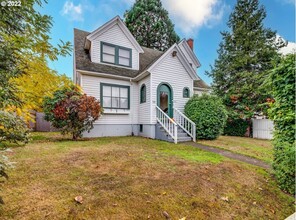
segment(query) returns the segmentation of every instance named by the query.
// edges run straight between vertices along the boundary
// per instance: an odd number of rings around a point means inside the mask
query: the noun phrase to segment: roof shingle
[[[211,87],[207,85],[204,81],[200,79],[201,80],[194,80],[194,87],[197,88],[207,89],[211,89]]]
[[[74,29],[74,45],[75,59],[76,69],[81,70],[108,74],[120,76],[131,77],[131,78],[135,77],[145,70],[150,66],[164,53],[159,51],[143,47],[144,53],[140,54],[140,67],[139,71],[130,69],[113,66],[97,63],[91,62],[90,57],[88,51],[84,49],[84,45],[87,35],[91,33],[77,29]]]

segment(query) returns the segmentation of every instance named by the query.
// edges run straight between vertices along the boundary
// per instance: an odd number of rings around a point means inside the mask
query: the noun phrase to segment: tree
[[[275,102],[271,103],[268,112],[269,117],[273,120],[275,129],[273,136],[274,156],[273,168],[280,187],[287,192],[295,195],[295,115],[295,73],[296,69],[295,66],[296,54],[290,54],[283,58],[279,64],[271,71],[266,84],[272,93]]]
[[[175,43],[181,40],[174,30],[174,26],[171,20],[169,19],[168,12],[164,9],[160,0],[136,0],[136,1],[130,10],[125,12],[124,17],[126,25],[136,39],[140,45],[150,48],[156,49],[162,51],[166,50]]]
[[[196,139],[215,139],[222,134],[227,118],[227,113],[225,107],[222,103],[221,99],[215,96],[211,96],[204,93],[201,97],[196,95],[189,99],[185,106],[184,111],[185,115],[190,119],[196,124]]]
[[[259,0],[238,0],[233,12],[231,14],[227,24],[230,30],[222,32],[222,41],[219,46],[218,53],[218,57],[215,61],[214,66],[207,74],[213,78],[213,87],[214,91],[218,96],[223,98],[223,101],[230,111],[231,118],[248,117],[252,116],[255,112],[259,112],[264,110],[262,105],[270,95],[261,85],[268,75],[268,71],[272,68],[272,61],[279,58],[277,51],[280,47],[284,46],[283,40],[276,38],[276,32],[263,26],[263,21],[266,17],[266,13],[264,7],[259,5]]]
[[[77,140],[78,137],[82,137],[82,133],[85,131],[89,131],[93,128],[93,124],[100,116],[102,110],[99,102],[93,97],[81,93],[78,87],[74,86],[70,88],[66,88],[59,90],[54,93],[53,97],[46,97],[44,100],[44,111],[46,120],[52,122],[53,126],[62,130],[62,134],[68,133],[72,134],[73,140]]]
[[[19,95],[17,86],[14,80],[19,77],[30,73],[31,70],[26,61],[42,59],[45,65],[47,59],[56,60],[59,55],[65,56],[70,53],[71,44],[68,42],[53,46],[50,42],[49,32],[52,25],[52,17],[40,14],[36,9],[36,4],[42,6],[43,0],[27,0],[21,2],[21,7],[0,7],[0,128],[0,143],[6,141],[27,142],[27,130],[21,117],[17,117],[16,113],[21,114],[21,110],[24,104]],[[7,177],[5,170],[8,166],[7,161],[1,159],[3,155],[0,155],[0,177]]]
[[[55,71],[51,70],[48,66],[45,60],[41,58],[36,58],[33,60],[27,60],[27,70],[26,74],[24,74],[14,79],[13,82],[17,90],[16,94],[19,99],[22,100],[22,107],[20,108],[17,106],[11,106],[10,110],[15,111],[20,113],[19,115],[23,117],[25,121],[31,121],[35,118],[31,113],[32,110],[39,112],[43,112],[43,98],[46,96],[50,96],[56,91],[64,87],[69,87],[74,84],[68,77],[64,75],[60,75]]]
[[[35,60],[42,59],[44,64],[46,64],[46,59],[56,60],[59,55],[65,56],[69,54],[71,46],[70,42],[63,42],[55,47],[50,42],[49,32],[52,25],[52,18],[49,16],[40,14],[35,8],[35,4],[42,6],[43,0],[29,0],[25,1],[22,1],[22,7],[0,7],[0,109],[3,109],[12,105],[20,107],[23,101],[16,95],[17,88],[12,79],[14,79],[29,72],[30,68],[27,64],[27,60]]]

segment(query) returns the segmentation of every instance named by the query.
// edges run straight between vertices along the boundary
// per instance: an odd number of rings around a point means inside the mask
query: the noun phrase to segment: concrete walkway
[[[265,169],[271,169],[271,166],[268,164],[258,159],[257,159],[247,156],[235,153],[225,150],[218,148],[207,146],[198,143],[192,142],[184,142],[184,144],[193,146],[203,150],[208,151],[219,154],[220,155],[236,160],[253,165],[258,166]]]

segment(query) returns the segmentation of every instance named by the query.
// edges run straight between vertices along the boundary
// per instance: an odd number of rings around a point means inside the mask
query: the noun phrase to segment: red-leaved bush
[[[60,90],[56,91],[52,97],[46,97],[44,100],[44,111],[46,120],[52,122],[53,126],[60,129],[64,135],[66,133],[71,133],[74,141],[79,137],[82,137],[82,133],[85,131],[90,131],[93,127],[93,123],[100,117],[102,110],[100,103],[96,98],[82,94],[76,86],[72,86],[71,88],[67,88]]]

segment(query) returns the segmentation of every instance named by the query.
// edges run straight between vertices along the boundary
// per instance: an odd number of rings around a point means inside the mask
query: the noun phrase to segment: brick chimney
[[[188,44],[191,49],[193,50],[193,46],[194,40],[191,38],[190,37],[187,41]]]

